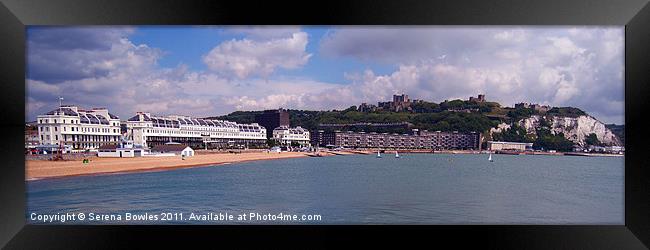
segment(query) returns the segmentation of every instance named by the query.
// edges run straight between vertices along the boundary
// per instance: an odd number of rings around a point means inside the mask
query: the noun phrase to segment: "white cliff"
[[[565,138],[574,142],[581,146],[585,146],[585,138],[592,133],[596,135],[599,141],[607,145],[622,145],[619,139],[614,135],[610,129],[607,129],[603,123],[588,115],[584,115],[575,118],[571,117],[557,117],[557,116],[545,118],[550,127],[551,132],[554,134],[563,133]],[[534,115],[528,118],[518,121],[520,127],[524,127],[529,134],[535,134],[536,128],[540,127],[540,120],[543,118],[538,115]]]
[[[504,123],[500,123],[496,128],[490,128],[490,132],[489,130],[490,135],[494,133],[500,133],[504,131],[508,130],[512,127],[508,124]]]

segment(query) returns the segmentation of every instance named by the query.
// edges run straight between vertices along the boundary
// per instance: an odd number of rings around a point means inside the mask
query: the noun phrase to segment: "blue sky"
[[[574,106],[583,109],[603,122],[622,124],[624,119],[623,78],[623,27],[521,26],[376,26],[369,27],[287,26],[256,27],[236,26],[66,26],[46,27],[32,26],[27,29],[27,97],[26,120],[34,120],[36,116],[55,108],[59,96],[63,96],[66,104],[74,104],[87,108],[104,106],[124,119],[139,110],[159,114],[181,114],[197,116],[209,116],[225,114],[238,110],[256,110],[281,107],[300,109],[341,109],[364,102],[374,103],[390,99],[392,94],[404,92],[414,98],[437,102],[458,98],[466,99],[479,93],[485,93],[488,99],[510,106],[521,101],[560,106]]]
[[[141,26],[128,38],[136,44],[145,44],[165,51],[164,56],[157,62],[161,67],[172,68],[184,63],[192,70],[203,71],[207,70],[206,65],[200,60],[202,56],[221,43],[233,39],[245,39],[246,35],[229,32],[225,29],[211,26],[195,26],[191,27],[181,26]],[[345,83],[345,78],[343,72],[356,72],[371,69],[380,74],[389,74],[397,67],[389,63],[377,63],[355,60],[351,58],[330,58],[324,57],[317,53],[319,48],[319,42],[330,29],[326,27],[305,27],[301,29],[308,34],[310,42],[306,45],[306,51],[313,53],[308,64],[304,65],[300,70],[291,70],[279,69],[274,76],[290,76],[294,77],[307,76],[319,81],[335,83]]]

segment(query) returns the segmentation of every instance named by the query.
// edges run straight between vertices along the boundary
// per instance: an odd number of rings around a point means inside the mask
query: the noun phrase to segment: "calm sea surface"
[[[30,223],[31,213],[44,214],[70,213],[121,214],[123,220],[106,222],[77,221],[72,223],[115,224],[283,224],[551,224],[624,224],[624,157],[594,157],[493,155],[494,163],[487,162],[488,155],[438,154],[405,154],[397,160],[392,154],[377,159],[374,155],[356,155],[259,161],[217,166],[166,171],[47,179],[27,182],[28,198],[27,218]],[[125,213],[159,215],[164,212],[182,213],[185,220],[190,214],[227,213],[236,215],[249,213],[272,214],[321,215],[321,221],[292,222],[274,221],[125,221]]]

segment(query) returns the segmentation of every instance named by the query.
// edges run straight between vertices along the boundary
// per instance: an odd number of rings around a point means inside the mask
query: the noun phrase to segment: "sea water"
[[[535,155],[492,155],[494,162],[488,162],[488,154],[402,154],[400,159],[386,153],[381,159],[373,155],[354,155],[270,160],[155,172],[69,177],[27,181],[27,223],[45,223],[29,219],[34,214],[86,214],[86,220],[68,221],[64,223],[117,224],[617,224],[624,225],[624,157],[539,156]],[[191,213],[197,216],[250,215],[318,215],[320,219],[311,221],[245,220],[187,220]],[[124,220],[126,213],[145,217],[171,215],[174,220]],[[120,220],[88,220],[89,213],[97,215],[121,215]]]

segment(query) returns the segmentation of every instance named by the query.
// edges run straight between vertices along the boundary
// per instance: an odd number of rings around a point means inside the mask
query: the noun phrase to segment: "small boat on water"
[[[400,157],[397,151],[396,150],[395,158],[400,158]]]
[[[488,159],[490,162],[493,162],[492,156],[491,152]]]
[[[376,157],[379,158],[381,158],[382,157],[380,153],[381,152],[378,152]]]

